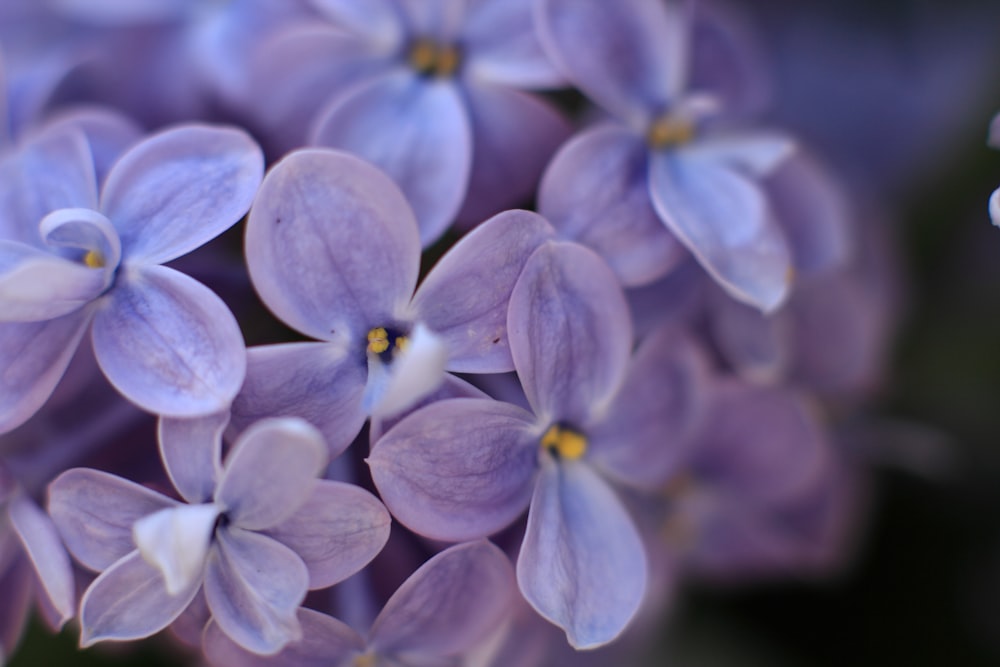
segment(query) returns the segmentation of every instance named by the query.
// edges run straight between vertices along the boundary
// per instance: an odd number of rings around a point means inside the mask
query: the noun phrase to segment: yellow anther
[[[105,265],[105,260],[102,254],[98,251],[94,250],[90,250],[84,255],[83,262],[88,268],[103,268]]]
[[[408,347],[409,343],[409,339],[404,336],[399,336],[395,339],[394,348],[394,352],[400,352],[404,350]]]
[[[368,344],[367,348],[370,353],[380,354],[384,352],[388,349],[390,344],[387,331],[382,327],[377,327],[369,331],[367,335]]]
[[[550,427],[543,436],[541,440],[542,447],[551,451],[556,454],[558,458],[565,460],[577,460],[584,456],[588,445],[586,437],[582,434],[571,429],[555,424]]]
[[[652,149],[664,149],[679,146],[690,142],[694,137],[695,129],[693,123],[688,119],[676,116],[665,115],[653,122],[647,133],[647,141]]]
[[[420,39],[413,44],[409,52],[408,57],[411,67],[421,74],[443,77],[451,76],[458,69],[461,59],[459,50],[455,46],[439,44],[429,39]]]
[[[376,663],[376,656],[372,653],[364,653],[366,654],[359,655],[354,658],[353,667],[375,667]]]
[[[440,77],[445,77],[453,75],[458,68],[460,61],[460,53],[455,47],[449,46],[443,46],[438,51],[438,56],[435,70],[435,74]]]

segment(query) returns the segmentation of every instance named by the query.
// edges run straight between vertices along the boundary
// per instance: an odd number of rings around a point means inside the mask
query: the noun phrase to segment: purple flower
[[[492,543],[481,541],[453,546],[431,558],[405,581],[386,603],[365,637],[334,617],[309,609],[300,609],[299,616],[304,636],[275,656],[261,657],[248,653],[233,642],[213,623],[205,630],[204,651],[210,662],[221,667],[327,667],[333,665],[402,665],[441,666],[458,664],[461,657],[502,628],[512,609],[514,584],[512,568],[506,556]]]
[[[109,380],[123,395],[150,412],[179,416],[206,414],[226,407],[238,390],[245,372],[245,353],[239,326],[222,301],[198,282],[161,264],[193,250],[227,229],[246,212],[262,176],[263,157],[252,139],[241,130],[192,125],[164,131],[131,148],[111,168],[98,195],[93,155],[83,134],[71,125],[58,124],[26,141],[22,149],[1,159],[0,245],[0,358],[6,370],[0,385],[0,431],[9,430],[31,416],[48,397],[90,324],[96,358]]]
[[[689,92],[689,19],[665,7],[661,0],[545,0],[538,3],[538,30],[544,48],[575,85],[616,119],[584,131],[560,150],[547,170],[540,188],[539,210],[557,226],[563,236],[592,246],[607,259],[626,286],[648,283],[669,271],[680,258],[679,241],[702,265],[732,296],[768,312],[778,307],[786,297],[791,271],[788,244],[757,181],[768,174],[791,152],[792,144],[786,137],[761,132],[745,134],[719,129],[717,101],[706,94]]]
[[[382,172],[352,155],[327,149],[309,149],[291,153],[268,173],[251,211],[247,227],[246,250],[251,279],[265,304],[289,326],[321,342],[294,343],[251,348],[247,378],[232,408],[237,427],[266,415],[294,414],[320,426],[335,456],[355,438],[369,413],[389,416],[412,405],[443,382],[444,370],[475,373],[512,371],[513,367],[506,331],[506,311],[510,292],[529,254],[554,231],[539,215],[524,211],[503,212],[466,236],[440,260],[415,292],[421,250],[414,215],[399,189]]]
[[[388,537],[389,517],[382,505],[369,493],[352,485],[316,479],[326,465],[326,447],[319,432],[301,420],[289,418],[261,422],[244,432],[221,464],[221,432],[227,423],[224,415],[195,420],[163,420],[160,429],[160,448],[167,471],[185,503],[177,501],[119,477],[88,469],[73,469],[60,476],[50,486],[49,511],[73,556],[84,566],[101,573],[84,594],[80,612],[83,647],[102,640],[127,640],[150,636],[174,622],[202,589],[213,619],[222,631],[249,651],[272,654],[302,635],[296,612],[308,589],[325,588],[355,573],[376,555]]]
[[[539,613],[566,631],[570,643],[579,649],[597,646],[615,639],[636,612],[646,590],[647,562],[640,536],[610,482],[618,481],[639,487],[656,487],[676,465],[686,434],[698,412],[697,388],[706,369],[691,343],[665,329],[646,339],[631,359],[632,333],[627,306],[610,268],[590,250],[569,242],[546,242],[531,256],[512,293],[508,317],[512,355],[531,410],[488,399],[459,399],[439,401],[404,418],[376,443],[368,460],[376,486],[395,517],[417,533],[451,542],[488,535],[510,524],[530,505],[527,528],[516,567],[520,590]]]
[[[368,0],[362,3],[339,0],[312,0],[311,4],[333,24],[290,29],[260,47],[260,90],[277,104],[267,125],[288,128],[312,127],[310,143],[347,150],[375,164],[395,180],[411,203],[419,223],[421,243],[426,246],[440,236],[458,215],[472,224],[531,197],[546,161],[570,131],[560,114],[538,98],[516,89],[553,86],[562,83],[536,41],[531,18],[531,0],[483,0],[467,3],[433,0],[417,3],[400,0]]]

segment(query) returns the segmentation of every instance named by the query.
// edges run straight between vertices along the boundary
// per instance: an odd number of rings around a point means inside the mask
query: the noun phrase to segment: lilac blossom
[[[356,157],[329,149],[307,149],[291,153],[270,171],[251,210],[247,227],[246,254],[252,282],[264,302],[286,324],[319,342],[292,343],[251,348],[246,381],[232,408],[238,426],[266,415],[295,414],[321,427],[334,455],[345,449],[361,428],[367,415],[392,416],[434,390],[444,379],[444,370],[473,373],[502,372],[514,369],[506,332],[506,308],[512,287],[530,253],[555,232],[538,214],[514,210],[497,215],[462,239],[438,263],[415,291],[421,254],[416,221],[400,190],[380,171]]]
[[[401,420],[376,443],[368,460],[376,486],[393,515],[416,533],[451,542],[489,535],[511,523],[528,507],[528,524],[517,562],[518,583],[524,596],[541,615],[564,629],[572,646],[587,649],[611,641],[627,626],[646,592],[647,562],[640,536],[612,486],[613,481],[651,489],[670,473],[684,448],[685,437],[699,411],[698,388],[705,371],[696,347],[671,330],[662,330],[646,339],[631,358],[632,332],[626,303],[609,267],[591,250],[573,243],[548,241],[532,254],[513,291],[507,318],[514,364],[532,410],[489,399],[455,399],[436,402]]]
[[[510,616],[513,602],[514,577],[509,560],[497,547],[488,542],[480,541],[452,546],[430,559],[408,578],[389,599],[365,636],[337,619],[310,609],[300,609],[299,615],[304,637],[275,656],[255,656],[242,649],[211,623],[205,631],[204,652],[211,663],[223,667],[324,667],[344,665],[417,665],[432,667],[462,664],[460,659],[504,625]]]
[[[389,516],[379,501],[361,488],[317,478],[327,463],[326,447],[319,432],[300,419],[284,418],[257,423],[240,436],[222,464],[221,439],[225,416],[191,420],[163,420],[160,429],[160,450],[167,471],[184,503],[121,478],[91,469],[71,469],[50,485],[49,511],[73,556],[84,566],[101,573],[84,594],[80,607],[81,646],[105,640],[127,640],[149,636],[172,624],[202,591],[213,620],[231,639],[254,653],[270,654],[302,636],[296,613],[308,590],[327,587],[355,573],[375,556],[388,538]]]
[[[536,40],[531,17],[532,0],[480,0],[476,2],[371,0],[362,3],[339,0],[310,0],[328,22],[289,29],[260,46],[259,90],[275,101],[260,113],[272,115],[264,125],[292,129],[312,125],[309,143],[350,151],[380,167],[396,181],[414,208],[423,246],[438,238],[458,216],[472,224],[531,197],[547,159],[570,131],[560,114],[539,98],[520,90],[561,85],[562,79],[549,63]]]
[[[791,261],[787,240],[777,223],[759,183],[791,153],[793,145],[786,137],[770,132],[740,132],[722,127],[717,100],[704,92],[690,90],[690,18],[658,0],[543,0],[537,4],[537,24],[543,46],[572,82],[615,119],[583,131],[561,149],[545,172],[539,195],[539,211],[554,222],[563,236],[592,246],[608,260],[624,284],[632,286],[650,282],[668,272],[681,258],[683,245],[731,296],[767,312],[776,309],[786,298],[791,275]]]
[[[6,370],[0,388],[0,431],[10,430],[32,415],[51,393],[78,343],[89,327],[97,360],[109,380],[124,396],[151,412],[180,416],[207,414],[229,405],[245,374],[245,353],[239,326],[222,301],[198,282],[161,264],[193,250],[230,227],[246,212],[262,176],[263,162],[260,150],[248,135],[238,129],[192,125],[162,131],[128,150],[110,169],[98,194],[93,153],[82,131],[71,125],[57,124],[29,138],[20,149],[0,159],[0,170],[6,175],[0,186],[0,357]]]

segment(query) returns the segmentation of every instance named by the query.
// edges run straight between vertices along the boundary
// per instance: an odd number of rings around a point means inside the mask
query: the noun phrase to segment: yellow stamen
[[[404,336],[398,336],[395,340],[394,348],[394,352],[399,352],[404,351],[408,347],[409,343],[409,339]]]
[[[693,123],[687,119],[675,116],[665,115],[653,122],[647,133],[647,141],[652,149],[664,149],[679,146],[690,142],[694,137],[695,129]]]
[[[102,254],[95,250],[89,250],[83,258],[83,263],[90,268],[103,268],[105,265],[105,260]]]
[[[541,446],[555,453],[558,458],[565,460],[577,460],[584,456],[587,450],[588,442],[584,435],[571,429],[555,424],[548,429],[541,439]]]
[[[354,658],[353,667],[375,667],[376,663],[376,658],[374,654],[370,653],[364,653],[366,654],[359,655]]]
[[[459,50],[455,46],[438,44],[428,38],[415,41],[409,52],[408,57],[411,67],[421,74],[443,77],[452,76],[458,68],[461,59]]]
[[[381,327],[377,327],[369,331],[367,335],[368,344],[367,348],[370,353],[380,354],[386,351],[389,347],[389,343],[388,334],[385,328]]]

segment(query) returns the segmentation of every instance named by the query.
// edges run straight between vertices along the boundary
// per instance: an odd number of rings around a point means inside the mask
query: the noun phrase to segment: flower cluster
[[[81,646],[149,637],[166,629],[213,665],[543,665],[585,649],[627,650],[670,604],[679,582],[813,574],[836,567],[849,541],[860,460],[835,427],[876,385],[891,315],[891,278],[871,225],[823,157],[751,109],[766,89],[732,17],[705,7],[665,0],[183,0],[9,0],[0,10],[0,455],[0,657],[12,654],[33,604],[54,629],[76,619]]]

